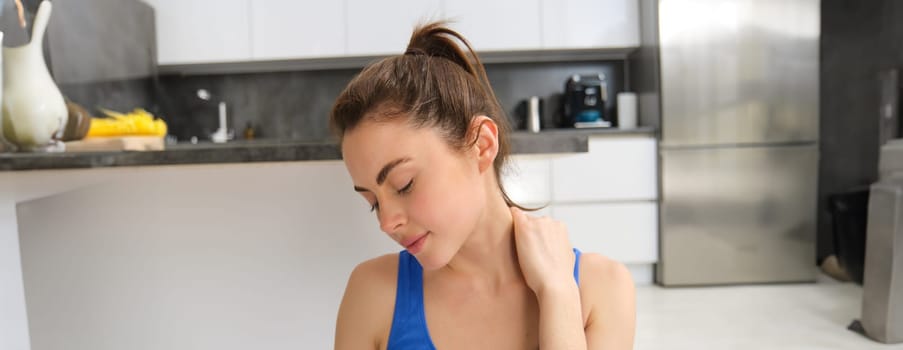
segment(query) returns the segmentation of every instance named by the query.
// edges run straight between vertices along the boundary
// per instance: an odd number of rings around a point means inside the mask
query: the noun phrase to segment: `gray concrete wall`
[[[822,0],[822,7],[820,112],[821,157],[819,175],[818,255],[820,259],[834,251],[831,220],[827,210],[827,197],[831,194],[870,184],[877,179],[879,104],[880,94],[878,73],[891,68],[903,68],[903,2],[891,0],[858,1],[854,0]]]

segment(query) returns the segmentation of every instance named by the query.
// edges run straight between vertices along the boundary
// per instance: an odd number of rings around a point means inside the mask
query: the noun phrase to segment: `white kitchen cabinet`
[[[551,200],[551,165],[550,160],[547,155],[516,155],[509,158],[510,166],[503,173],[502,181],[510,199],[519,204],[529,206],[540,206],[549,204]]]
[[[639,25],[638,4],[632,0],[482,0],[393,0],[386,2],[351,0],[328,2],[301,0],[144,0],[155,8],[158,60],[161,65],[278,60],[350,56],[396,54],[403,53],[415,24],[436,19],[448,19],[452,28],[464,35],[477,51],[502,51],[634,47],[639,46]]]
[[[251,5],[251,0],[144,0],[155,9],[157,52],[158,63],[163,65],[174,64],[206,63],[244,61],[251,59],[248,10]]]
[[[570,240],[573,246],[584,251],[596,252],[625,264],[635,265],[656,263],[658,256],[658,218],[657,201],[640,202],[597,203],[585,204],[556,204],[551,207],[553,216],[567,225]]]
[[[636,47],[640,45],[639,30],[639,6],[637,0],[542,0],[542,48],[547,49],[564,49],[606,47]]]
[[[515,155],[511,157],[511,171],[503,174],[502,181],[511,199],[517,203],[530,207],[548,206],[541,211],[532,213],[537,216],[548,215],[567,224],[571,245],[584,251],[600,253],[628,266],[637,284],[652,284],[654,265],[658,259],[658,226],[657,155],[656,142],[653,136],[639,135],[619,136],[607,135],[590,137],[588,153],[568,154]]]
[[[588,153],[558,157],[552,160],[552,195],[555,202],[615,201],[632,200],[653,200],[657,198],[657,157],[656,140],[653,136],[643,137],[630,136],[620,137],[590,137]]]
[[[442,18],[440,0],[393,0],[385,1],[347,0],[347,11],[346,15],[347,29],[347,54],[352,56],[359,55],[377,55],[400,54],[404,52],[414,28],[418,23],[425,23],[431,20]]]
[[[588,153],[559,155],[549,158],[551,178],[551,213],[554,218],[563,222],[567,225],[572,245],[584,251],[599,253],[627,265],[637,284],[652,284],[654,267],[658,259],[658,231],[657,148],[654,136],[637,135],[621,136],[590,136]]]
[[[443,2],[443,10],[445,17],[453,21],[452,28],[458,31],[471,42],[476,51],[535,50],[541,48],[541,25],[540,0],[448,0]]]
[[[345,1],[283,0],[254,0],[250,10],[251,54],[253,60],[268,60],[343,56],[345,52]]]

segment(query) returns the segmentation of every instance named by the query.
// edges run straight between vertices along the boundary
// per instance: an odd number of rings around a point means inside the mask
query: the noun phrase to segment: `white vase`
[[[64,145],[60,140],[66,124],[68,114],[63,97],[50,75],[44,59],[42,42],[52,9],[51,1],[42,1],[34,18],[31,41],[23,46],[11,48],[3,47],[3,85],[2,114],[3,124],[2,131],[5,139],[15,145],[22,151],[64,151]]]

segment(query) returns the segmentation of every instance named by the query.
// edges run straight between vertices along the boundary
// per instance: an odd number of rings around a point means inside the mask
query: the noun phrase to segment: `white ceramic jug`
[[[11,48],[3,47],[3,85],[2,112],[3,125],[2,130],[5,139],[19,147],[23,151],[63,151],[65,146],[60,140],[64,130],[68,115],[64,99],[49,73],[43,55],[43,37],[50,17],[52,6],[51,1],[43,1],[39,6],[34,20],[30,42],[22,46]]]

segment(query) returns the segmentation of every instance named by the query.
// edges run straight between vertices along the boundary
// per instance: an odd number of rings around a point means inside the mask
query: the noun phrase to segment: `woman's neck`
[[[518,263],[513,228],[513,221],[509,207],[500,193],[490,191],[486,209],[483,214],[476,229],[470,235],[456,254],[442,271],[453,274],[457,278],[461,278],[473,283],[476,287],[497,290],[512,283],[523,283],[523,277]]]

